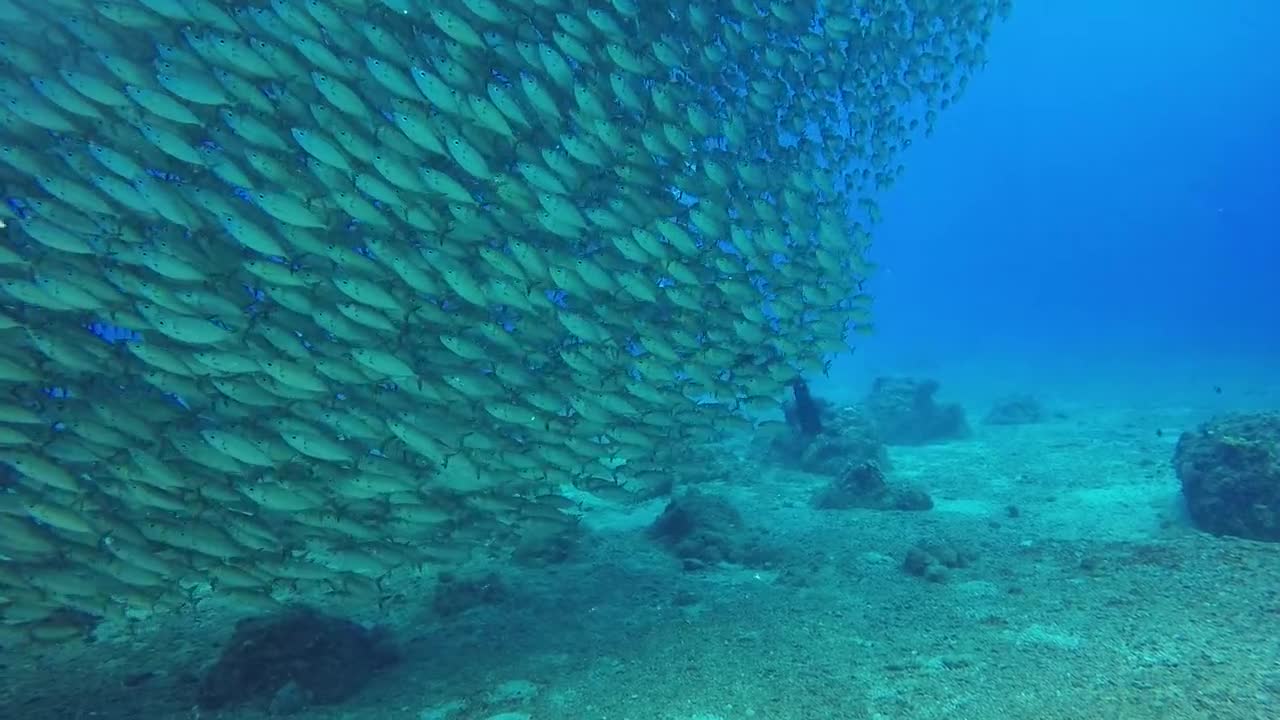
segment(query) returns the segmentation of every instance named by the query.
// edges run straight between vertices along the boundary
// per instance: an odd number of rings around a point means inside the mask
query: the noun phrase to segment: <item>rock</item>
[[[468,709],[468,702],[461,700],[452,700],[448,702],[431,708],[424,709],[418,716],[418,720],[452,720]]]
[[[785,465],[814,474],[837,476],[852,463],[873,461],[885,468],[889,468],[889,460],[884,445],[880,439],[875,425],[861,408],[852,406],[836,409],[828,403],[820,403],[824,409],[823,430],[815,436],[807,436],[791,426],[774,437],[771,446],[772,454],[782,460]]]
[[[698,595],[688,590],[682,590],[675,593],[671,600],[671,604],[675,607],[688,607],[696,605],[701,601]]]
[[[519,564],[530,567],[543,567],[563,563],[571,559],[585,533],[583,526],[576,522],[562,527],[536,528],[527,528],[523,530],[519,540],[512,551],[512,558]]]
[[[1280,542],[1280,414],[1274,413],[1230,414],[1212,419],[1195,430],[1183,433],[1176,446],[1173,462],[1191,518],[1197,527],[1211,533],[1271,542]]]
[[[780,569],[774,581],[778,585],[797,588],[814,588],[828,586],[839,581],[834,576],[833,565],[826,556],[801,559],[797,562],[787,564]]]
[[[908,552],[904,560],[903,567],[908,573],[919,576],[923,576],[926,572],[930,565],[934,564],[934,559],[925,551],[917,547],[913,547]]]
[[[268,714],[274,716],[282,716],[295,714],[305,709],[309,702],[307,694],[297,683],[291,681],[277,691],[268,708]]]
[[[295,712],[309,705],[331,705],[341,703],[356,694],[377,671],[395,662],[397,655],[381,631],[367,629],[353,621],[327,616],[306,607],[296,607],[271,616],[247,619],[239,622],[217,661],[205,674],[199,686],[197,702],[201,708],[210,710],[257,701],[267,702],[272,710]]]
[[[919,445],[966,437],[969,431],[963,408],[957,404],[937,404],[933,397],[939,386],[936,381],[910,378],[881,377],[876,379],[864,402],[867,411],[878,429],[880,438],[889,445]]]
[[[813,505],[819,509],[849,509],[853,508],[918,511],[931,509],[934,503],[925,491],[912,487],[896,488],[889,485],[879,465],[874,462],[863,462],[849,465],[843,474],[815,496]]]
[[[721,563],[730,563],[750,566],[764,562],[767,554],[762,548],[758,532],[748,527],[735,507],[725,497],[689,490],[672,499],[650,528],[650,535],[681,560],[685,570],[698,570]]]
[[[931,496],[921,488],[913,487],[906,487],[893,490],[892,504],[888,509],[904,511],[926,511],[933,509],[933,502]]]
[[[995,404],[984,419],[985,424],[998,425],[1008,425],[1035,424],[1043,421],[1045,414],[1042,406],[1035,398],[1028,395],[1017,395],[1002,399]]]
[[[903,569],[908,573],[925,579],[931,582],[944,582],[948,579],[950,570],[966,568],[976,559],[976,555],[970,551],[958,548],[948,544],[931,542],[929,543],[919,543],[908,551],[903,563]]]
[[[461,575],[450,572],[443,572],[438,575],[438,580],[433,597],[433,608],[440,617],[449,617],[479,606],[497,604],[503,601],[507,595],[507,588],[500,575],[495,572],[486,572]]]
[[[491,706],[505,704],[526,704],[535,699],[539,691],[538,687],[535,683],[525,680],[512,680],[506,682],[490,691],[485,699],[486,703]]]

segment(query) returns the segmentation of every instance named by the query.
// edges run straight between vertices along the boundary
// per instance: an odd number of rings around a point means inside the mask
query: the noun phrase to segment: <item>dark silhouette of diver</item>
[[[792,387],[794,402],[792,407],[784,409],[787,421],[797,427],[802,435],[809,438],[815,437],[823,431],[820,408],[814,400],[804,379],[798,377],[790,383]],[[755,352],[747,351],[738,354],[730,369],[735,371],[745,366],[761,367],[776,358],[762,357]],[[824,366],[824,374],[828,374],[831,364],[829,359]]]
[[[821,433],[823,429],[820,410],[813,398],[806,383],[803,379],[797,378],[792,384],[794,402],[793,417],[801,433],[808,437],[813,437]]]

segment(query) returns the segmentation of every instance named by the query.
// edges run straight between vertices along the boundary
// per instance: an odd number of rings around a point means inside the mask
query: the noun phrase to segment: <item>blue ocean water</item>
[[[1280,365],[1280,136],[1280,51],[1273,40],[1280,10],[1274,3],[1243,1],[1220,3],[1084,0],[1070,3],[1023,2],[990,44],[990,64],[957,105],[940,117],[936,134],[906,152],[907,173],[889,193],[875,252],[883,270],[876,282],[878,333],[843,367],[856,378],[878,369],[936,368],[980,382],[990,373],[1028,383],[1097,382],[1107,376],[1112,392],[1138,391],[1164,375],[1171,379],[1162,392],[1197,383],[1196,392],[1216,384],[1241,387],[1229,374],[1261,374]]]

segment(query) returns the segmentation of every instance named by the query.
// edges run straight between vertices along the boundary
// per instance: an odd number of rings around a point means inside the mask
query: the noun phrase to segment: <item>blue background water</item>
[[[1231,384],[1231,376],[1258,375],[1280,365],[1280,95],[1279,4],[1253,0],[1208,4],[1186,0],[1084,0],[1071,3],[1023,0],[989,45],[990,64],[955,107],[941,114],[936,134],[906,152],[907,172],[886,198],[875,253],[884,270],[876,282],[878,334],[864,341],[854,361],[841,363],[842,380],[892,369],[979,380],[998,372],[1007,385],[1046,384],[1068,379],[1151,383],[1164,373],[1173,386]]]

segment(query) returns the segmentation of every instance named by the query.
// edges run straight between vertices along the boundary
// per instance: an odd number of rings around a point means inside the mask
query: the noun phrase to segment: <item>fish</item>
[[[5,181],[0,250],[0,550],[5,638],[60,644],[94,631],[98,620],[182,611],[203,595],[267,610],[280,605],[279,589],[376,595],[383,579],[511,555],[534,538],[580,538],[580,497],[630,504],[661,490],[705,441],[745,431],[791,392],[804,433],[822,431],[804,382],[872,328],[870,245],[883,213],[877,197],[906,171],[902,150],[929,132],[987,62],[985,43],[1010,0],[913,4],[914,23],[867,13],[852,0],[711,3],[677,0],[651,23],[635,0],[443,0],[434,3],[279,0],[234,9],[208,0],[142,0],[137,3],[4,5],[24,29],[0,39],[0,167]]]

